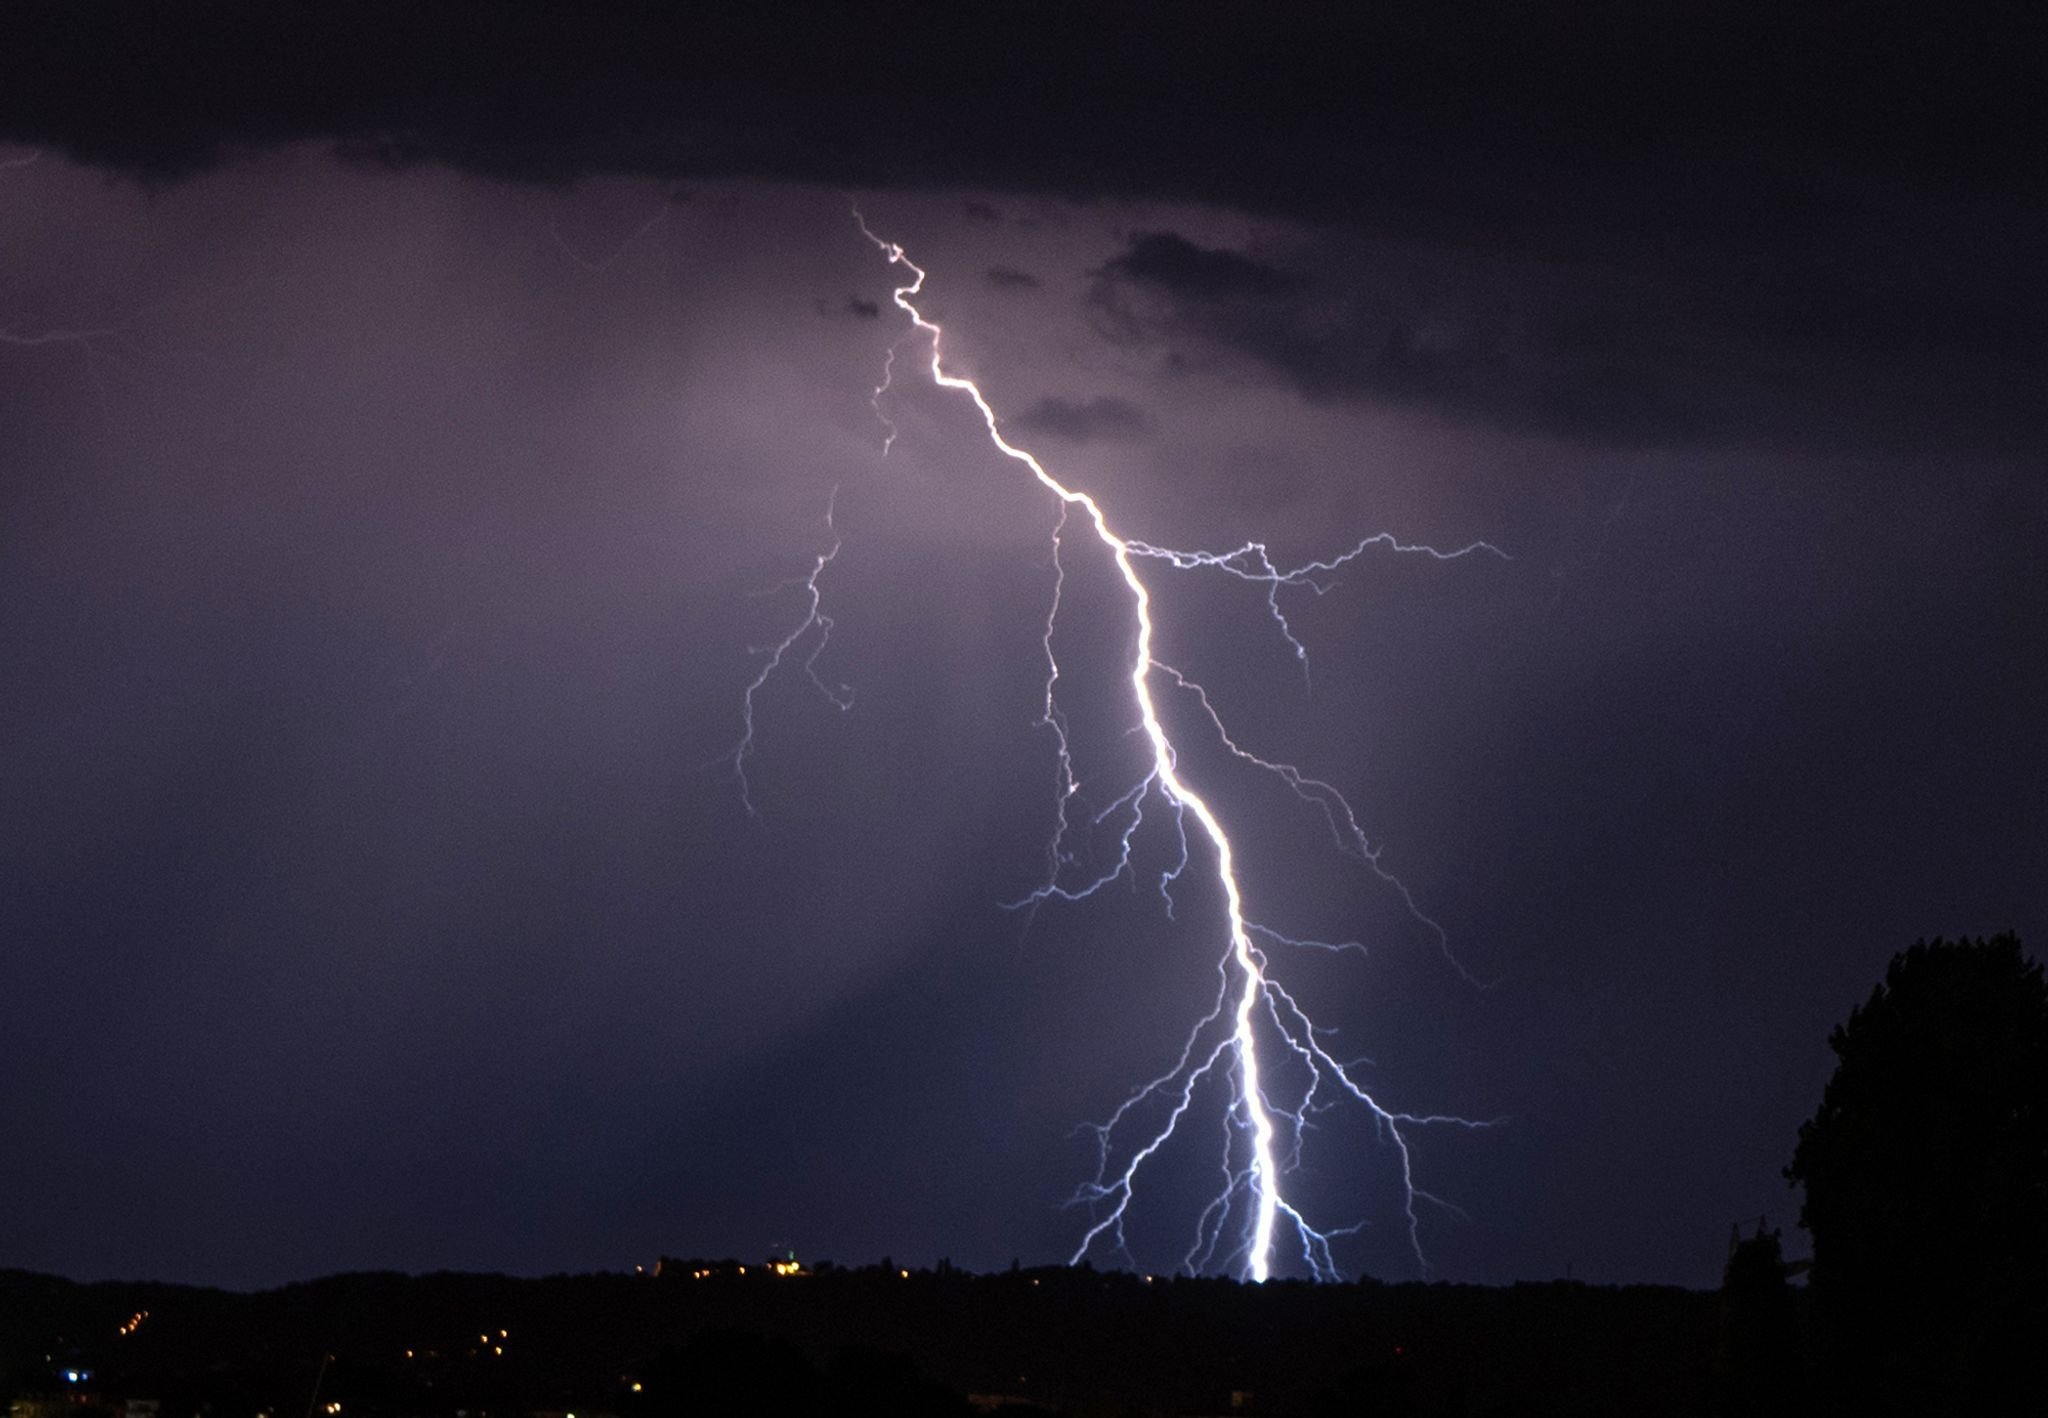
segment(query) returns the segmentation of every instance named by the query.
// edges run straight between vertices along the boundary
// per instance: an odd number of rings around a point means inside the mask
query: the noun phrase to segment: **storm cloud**
[[[1193,26],[1166,3],[1038,11],[1024,41],[997,16],[916,3],[888,15],[776,5],[704,11],[632,2],[586,14],[543,5],[372,3],[310,12],[239,0],[169,10],[132,0],[80,5],[34,0],[12,8],[0,66],[0,135],[159,183],[280,143],[322,141],[362,164],[431,164],[555,185],[604,174],[767,178],[877,189],[958,185],[1088,200],[1107,195],[1202,201],[1504,263],[1631,280],[1671,324],[1536,310],[1514,340],[1445,346],[1428,316],[1404,311],[1308,330],[1277,315],[1210,331],[1318,397],[1383,395],[1520,427],[1599,432],[1627,442],[1787,437],[1847,447],[1961,436],[1987,447],[2039,450],[2048,430],[2033,392],[2048,375],[2048,297],[2034,270],[2043,179],[2030,134],[2045,17],[1989,0],[1934,9],[1785,7],[1766,16],[1727,0],[1669,13],[1613,2],[1546,12],[1488,3],[1450,27],[1395,7],[1222,9]],[[1185,297],[1280,298],[1288,273],[1158,232],[1134,239],[1114,269]],[[1705,399],[1690,388],[1699,373],[1730,388]],[[977,197],[961,210],[985,224],[997,208]],[[1752,428],[1729,407],[1772,405]],[[972,84],[935,83],[958,60]]]
[[[1364,400],[1418,407],[1503,428],[1634,446],[1712,445],[1733,442],[1851,450],[1936,442],[2000,452],[2039,447],[2048,436],[2048,410],[2027,392],[2048,341],[2048,310],[1998,302],[1988,285],[1944,313],[1892,309],[1887,319],[1846,298],[1838,274],[1796,299],[1786,278],[1704,292],[1655,269],[1551,266],[1484,252],[1440,252],[1410,244],[1326,238],[1297,252],[1295,268],[1233,250],[1206,248],[1174,232],[1140,233],[1099,272],[1087,295],[1102,333],[1131,347],[1156,347],[1182,363],[1234,359],[1268,372],[1311,400]],[[2008,271],[2019,266],[2020,232],[1982,233],[1986,247],[2001,243]],[[1788,303],[1809,317],[1786,317]]]
[[[1232,250],[1204,248],[1173,232],[1149,232],[1132,237],[1128,250],[1106,265],[1104,273],[1113,278],[1144,283],[1186,300],[1211,301],[1239,298],[1274,299],[1300,292],[1304,281]]]

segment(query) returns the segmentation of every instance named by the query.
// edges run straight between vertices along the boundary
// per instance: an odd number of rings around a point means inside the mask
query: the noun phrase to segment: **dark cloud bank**
[[[1638,441],[1789,436],[1855,443],[1966,437],[1984,447],[2039,449],[2048,311],[2034,269],[2043,183],[2030,129],[2044,21],[2026,6],[1704,5],[1461,6],[1454,24],[1427,7],[1284,5],[1189,13],[1162,3],[996,10],[922,4],[853,11],[777,5],[708,11],[663,5],[360,4],[314,12],[239,1],[178,7],[111,1],[13,6],[0,59],[0,135],[156,182],[268,145],[315,139],[365,163],[434,163],[543,183],[600,173],[768,177],[866,187],[937,186],[1203,200],[1503,260],[1624,273],[1633,286],[1610,311],[1546,311],[1526,351],[1383,320],[1302,333],[1282,310],[1196,322],[1317,397],[1398,396],[1509,424]],[[1113,272],[1195,293],[1284,301],[1292,275],[1157,232],[1135,242]],[[1773,395],[1761,424],[1672,391],[1705,376]],[[1523,355],[1562,356],[1568,377],[1537,381],[1513,368]],[[1000,219],[988,202],[972,201],[971,219]]]

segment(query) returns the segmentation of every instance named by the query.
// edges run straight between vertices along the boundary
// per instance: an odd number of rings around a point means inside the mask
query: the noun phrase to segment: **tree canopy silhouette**
[[[2032,1352],[2048,1307],[2048,983],[2011,933],[1988,940],[1924,941],[1893,957],[1882,983],[1829,1038],[1839,1062],[1813,1119],[1803,1124],[1786,1179],[1806,1189],[1800,1219],[1814,1241],[1812,1283],[1825,1372],[1821,1383],[1854,1411],[2001,1412],[2023,1391],[2044,1387]]]
[[[1767,1229],[1761,1217],[1754,1235],[1746,1239],[1734,1232],[1719,1298],[1719,1340],[1716,1353],[1716,1372],[1721,1392],[1720,1411],[1753,1418],[1800,1411],[1801,1367],[1799,1303],[1788,1280],[1792,1270],[1783,1257],[1779,1230]]]

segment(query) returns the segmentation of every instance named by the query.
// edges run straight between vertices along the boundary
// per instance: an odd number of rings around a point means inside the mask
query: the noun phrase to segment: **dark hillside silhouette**
[[[156,1418],[300,1418],[318,1384],[314,1418],[419,1418],[674,1418],[675,1414],[886,1413],[908,1418],[959,1414],[971,1404],[992,1412],[1292,1418],[1335,1413],[1708,1415],[1716,1317],[1714,1294],[1657,1286],[1238,1283],[1048,1267],[1001,1274],[823,1266],[785,1278],[768,1266],[682,1259],[646,1276],[344,1275],[256,1294],[134,1284],[82,1284],[0,1270],[0,1413],[16,1398],[34,1418],[127,1418],[129,1401],[156,1402]],[[91,1379],[72,1383],[44,1357],[73,1353]],[[147,1321],[126,1335],[121,1322],[146,1309]]]

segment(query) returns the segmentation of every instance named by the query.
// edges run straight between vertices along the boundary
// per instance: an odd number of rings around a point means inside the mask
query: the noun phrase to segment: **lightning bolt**
[[[572,263],[591,274],[605,274],[633,247],[652,231],[665,224],[675,202],[680,199],[681,189],[672,187],[664,198],[661,208],[641,222],[623,239],[614,244],[609,254],[598,257],[588,256],[571,244],[561,231],[558,218],[550,217],[549,234],[554,244]]]
[[[107,371],[169,359],[196,359],[200,356],[164,335],[157,317],[213,303],[221,291],[157,302],[133,310],[116,324],[25,327],[0,322],[0,350],[69,351],[76,355],[93,387],[102,421],[110,424],[113,399]],[[45,157],[40,149],[0,160],[0,174],[10,174],[34,167]]]
[[[835,486],[826,506],[825,526],[832,539],[829,547],[815,556],[808,574],[787,579],[758,593],[765,597],[791,590],[803,591],[803,614],[781,639],[749,649],[762,664],[743,692],[742,703],[743,732],[730,750],[717,761],[730,764],[742,802],[750,817],[758,817],[747,773],[747,763],[755,751],[755,698],[805,639],[812,641],[802,660],[803,671],[818,691],[841,711],[851,710],[855,698],[848,684],[828,685],[818,672],[817,663],[829,643],[834,620],[824,612],[820,578],[836,558],[842,545],[834,523],[838,490]]]
[[[116,328],[82,328],[46,329],[25,333],[0,326],[0,346],[28,349],[49,348],[69,349],[77,353],[92,384],[102,420],[109,421],[112,398],[107,379],[102,370],[102,363],[113,358],[109,345],[132,350],[134,346],[126,331]]]
[[[1043,639],[1047,676],[1040,722],[1056,739],[1059,808],[1044,884],[1013,906],[1034,909],[1050,899],[1078,901],[1134,870],[1131,845],[1154,798],[1171,814],[1182,841],[1180,858],[1158,881],[1171,914],[1173,884],[1190,865],[1189,818],[1206,846],[1224,906],[1225,946],[1217,961],[1218,988],[1212,1008],[1190,1031],[1173,1066],[1130,1093],[1106,1121],[1088,1126],[1097,1141],[1097,1172],[1074,1196],[1093,1215],[1070,1260],[1077,1264],[1099,1246],[1130,1259],[1123,1228],[1146,1168],[1182,1125],[1206,1082],[1225,1078],[1229,1090],[1217,1192],[1199,1217],[1183,1266],[1192,1272],[1222,1263],[1259,1282],[1273,1274],[1281,1235],[1291,1234],[1310,1273],[1320,1279],[1340,1278],[1331,1243],[1359,1226],[1317,1227],[1286,1194],[1283,1180],[1298,1163],[1313,1115],[1347,1100],[1362,1107],[1396,1152],[1410,1245],[1425,1274],[1419,1204],[1449,1205],[1416,1184],[1408,1130],[1431,1125],[1484,1128],[1493,1123],[1385,1107],[1357,1079],[1360,1061],[1340,1062],[1320,1042],[1324,1034],[1273,974],[1267,947],[1363,952],[1362,943],[1299,940],[1248,919],[1232,840],[1219,814],[1184,776],[1154,696],[1155,681],[1193,698],[1230,756],[1277,778],[1324,818],[1337,845],[1393,887],[1455,965],[1444,931],[1385,866],[1349,804],[1333,785],[1239,746],[1201,686],[1153,656],[1152,593],[1137,569],[1141,559],[1224,574],[1262,587],[1270,616],[1307,674],[1308,655],[1278,600],[1283,587],[1326,593],[1339,569],[1375,548],[1449,561],[1477,553],[1506,556],[1486,541],[1447,551],[1376,534],[1338,555],[1287,569],[1258,541],[1225,552],[1179,551],[1121,535],[1095,498],[1058,480],[1033,454],[1003,438],[995,411],[974,381],[947,372],[942,357],[943,330],[916,305],[928,275],[899,245],[876,234],[855,209],[861,233],[910,278],[893,291],[893,302],[930,343],[929,375],[938,388],[966,396],[979,414],[990,442],[1058,500],[1052,536],[1054,587]],[[1134,632],[1128,689],[1151,759],[1139,781],[1091,818],[1092,827],[1120,817],[1120,849],[1111,869],[1077,885],[1064,882],[1071,801],[1079,791],[1057,693],[1061,672],[1053,641],[1064,583],[1064,539],[1076,516],[1108,555],[1128,594]],[[748,695],[762,684],[792,643],[817,621],[816,581],[830,554],[812,568],[810,618],[774,650]],[[894,374],[894,347],[871,401],[893,444],[897,429],[881,408]],[[1299,1080],[1281,1102],[1275,1099],[1283,1065]],[[749,736],[734,754],[735,769],[743,769]],[[1240,1228],[1226,1250],[1233,1216]]]
[[[886,431],[882,446],[882,457],[887,458],[898,435],[898,429],[883,407],[883,401],[892,388],[897,347],[892,344],[885,356],[882,378],[872,391],[869,402],[877,419]]]

